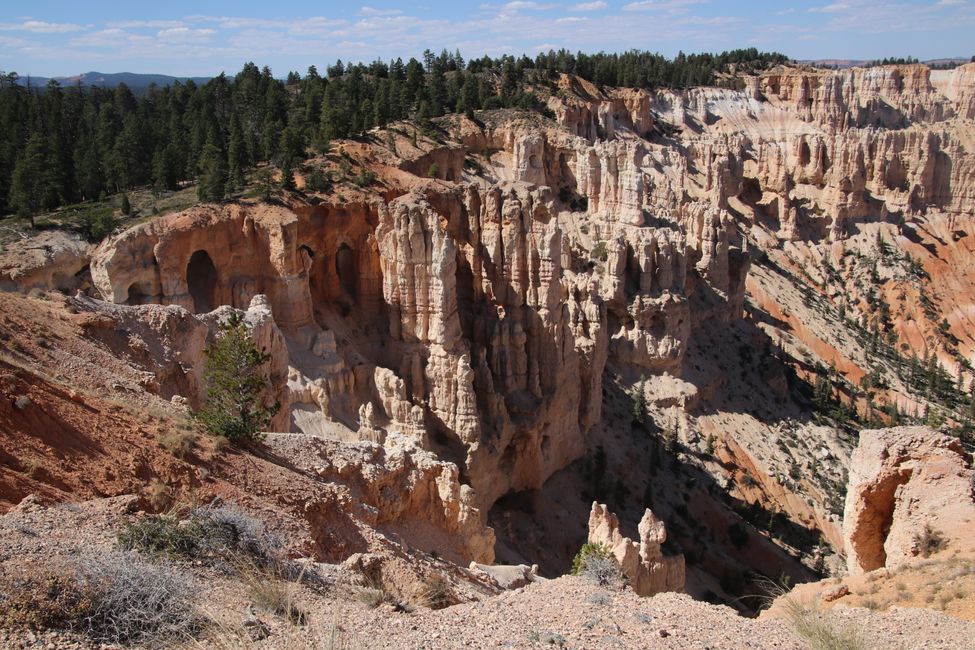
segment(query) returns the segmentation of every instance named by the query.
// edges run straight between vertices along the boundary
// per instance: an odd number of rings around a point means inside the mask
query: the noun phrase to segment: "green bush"
[[[224,436],[233,442],[251,442],[263,439],[262,431],[270,425],[271,420],[280,408],[280,404],[265,406],[262,402],[262,396],[269,382],[262,372],[262,367],[271,357],[257,349],[250,337],[241,315],[235,311],[225,323],[220,325],[220,333],[218,339],[206,349],[204,377],[207,387],[207,399],[202,409],[194,414],[207,430],[216,435]]]
[[[82,210],[77,219],[78,229],[88,242],[95,243],[100,242],[112,233],[118,225],[118,220],[114,217],[112,208],[107,206],[102,206],[98,207],[92,207]]]
[[[586,542],[573,559],[571,573],[591,580],[601,585],[609,585],[621,581],[622,577],[620,567],[610,548],[604,545]]]
[[[606,262],[608,259],[608,247],[606,241],[598,241],[591,250],[591,259]]]

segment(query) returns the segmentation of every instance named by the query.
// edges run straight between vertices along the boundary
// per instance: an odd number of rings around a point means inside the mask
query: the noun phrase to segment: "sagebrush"
[[[194,637],[204,628],[204,622],[195,605],[199,591],[192,578],[173,568],[148,563],[131,553],[113,551],[86,554],[62,563],[34,565],[19,575],[4,578],[0,588],[0,621],[4,627],[63,630],[81,633],[100,643],[161,647]]]

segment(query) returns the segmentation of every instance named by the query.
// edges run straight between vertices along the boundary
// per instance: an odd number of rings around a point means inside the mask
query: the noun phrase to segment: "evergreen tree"
[[[286,156],[281,167],[281,187],[286,190],[293,191],[296,189],[292,159],[290,156]]]
[[[226,161],[223,154],[210,138],[204,147],[199,160],[199,176],[197,192],[200,201],[219,201],[224,198],[227,179]]]
[[[231,120],[231,124],[228,145],[228,169],[227,192],[229,194],[244,185],[245,145],[239,119],[236,113]]]
[[[640,425],[645,427],[648,415],[648,406],[645,391],[645,379],[641,378],[640,382],[636,385],[634,400],[634,418]]]
[[[123,194],[122,197],[120,208],[123,215],[129,216],[132,211],[131,204],[127,195],[128,194]]]
[[[52,209],[58,205],[60,197],[57,192],[57,181],[48,165],[50,150],[47,137],[36,131],[29,139],[13,170],[9,200],[11,207],[23,216],[29,217],[32,229],[36,227],[35,216],[43,210]]]
[[[225,324],[220,325],[218,339],[206,349],[206,359],[203,376],[207,387],[207,397],[203,408],[195,415],[212,434],[224,436],[234,442],[243,443],[261,440],[266,429],[281,405],[264,405],[262,395],[270,384],[262,371],[262,367],[271,357],[256,348],[239,313],[234,312]]]

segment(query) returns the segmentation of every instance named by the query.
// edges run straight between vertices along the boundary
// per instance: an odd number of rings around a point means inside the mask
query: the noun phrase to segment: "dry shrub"
[[[782,599],[785,616],[794,631],[809,643],[811,650],[868,650],[869,646],[862,630],[852,624],[836,620],[833,610],[818,611],[807,603],[803,603],[788,594],[788,590],[781,585],[769,579],[756,580],[756,585],[765,590],[765,595],[761,598],[767,605]]]
[[[235,573],[246,588],[254,605],[280,617],[295,625],[304,625],[307,621],[307,614],[297,605],[297,599],[301,574],[296,581],[292,581],[276,567],[261,566],[242,559],[235,566]]]
[[[447,580],[441,576],[435,575],[426,580],[416,591],[414,599],[417,604],[432,609],[442,609],[458,603],[458,600],[456,595]]]
[[[190,509],[181,517],[175,513],[152,515],[127,525],[118,535],[119,544],[125,549],[138,551],[152,555],[164,555],[204,562],[209,565],[230,564],[236,567],[243,561],[263,568],[272,567],[283,573],[287,564],[281,540],[266,531],[262,522],[239,507],[225,504],[213,504]]]
[[[282,541],[266,532],[262,522],[236,506],[219,504],[192,508],[181,516],[175,513],[152,515],[128,525],[118,534],[118,542],[123,549],[135,550],[151,555],[187,560],[221,568],[235,575],[247,589],[255,605],[295,623],[303,623],[306,615],[294,604],[298,584],[303,576],[285,556]]]
[[[94,641],[113,644],[163,646],[195,636],[203,628],[203,619],[196,610],[195,601],[198,590],[188,577],[171,568],[146,563],[133,554],[114,552],[86,554],[59,565],[33,566],[22,575],[5,579],[0,587],[0,619],[5,627],[66,630],[85,634]]]
[[[375,608],[383,604],[394,600],[387,590],[379,576],[371,576],[366,579],[363,585],[354,587],[355,598],[370,608]]]
[[[577,575],[603,586],[615,585],[620,584],[623,580],[620,566],[609,547],[599,544],[585,543],[573,559],[571,573]]]
[[[159,439],[160,446],[175,457],[182,459],[189,457],[195,449],[197,440],[194,431],[170,431],[161,435]]]
[[[35,458],[29,458],[23,462],[23,470],[26,475],[31,478],[35,478],[38,477],[43,469],[41,462]]]
[[[157,478],[153,478],[148,484],[143,491],[144,496],[152,508],[160,511],[165,509],[172,503],[172,496],[168,486]]]
[[[921,555],[926,558],[947,548],[947,540],[941,532],[933,528],[930,524],[926,523],[921,533],[915,535],[914,542]]]

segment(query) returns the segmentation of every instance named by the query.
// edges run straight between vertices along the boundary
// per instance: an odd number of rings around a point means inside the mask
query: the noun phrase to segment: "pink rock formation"
[[[651,510],[647,508],[639,526],[639,544],[620,534],[618,518],[604,505],[594,502],[590,513],[588,542],[607,546],[620,564],[622,572],[635,592],[644,597],[667,591],[684,591],[685,565],[683,556],[664,556],[661,546],[666,540],[666,529],[664,523],[655,517]]]
[[[959,440],[938,433],[926,427],[899,427],[887,429],[861,431],[859,444],[852,458],[844,518],[844,540],[850,574],[858,574],[885,567],[894,568],[916,559],[921,551],[926,527],[943,537],[945,548],[952,551],[965,551],[975,549],[975,486],[971,461]]]
[[[78,236],[64,231],[55,230],[42,232],[28,239],[19,240],[0,247],[0,290],[14,290],[26,293],[33,289],[54,289],[69,292],[86,289],[90,280],[87,273],[89,245]]]

